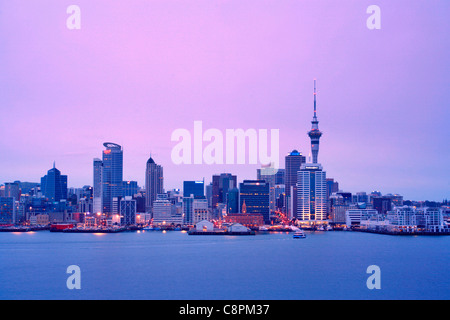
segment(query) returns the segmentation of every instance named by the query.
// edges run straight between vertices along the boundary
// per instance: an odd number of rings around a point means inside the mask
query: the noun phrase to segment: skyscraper
[[[153,202],[157,199],[157,195],[164,193],[163,188],[163,169],[161,165],[157,165],[151,156],[150,157],[147,162],[146,167],[145,179],[146,199],[146,211],[151,213]]]
[[[245,202],[246,213],[254,213],[263,214],[264,222],[268,224],[270,223],[269,198],[269,183],[267,183],[263,180],[244,180],[240,185],[239,190],[240,188],[240,204],[241,212],[244,213],[243,207]]]
[[[54,163],[52,169],[48,170],[47,175],[41,178],[41,190],[44,196],[51,201],[56,202],[67,199],[67,175],[61,175],[61,172],[56,168]]]
[[[205,198],[204,185],[204,181],[184,181],[183,184],[183,197],[188,197],[194,194],[194,198],[198,199],[203,198]]]
[[[11,197],[0,197],[0,223],[9,224],[13,224],[17,222],[16,219],[16,213],[15,198]]]
[[[101,159],[95,158],[94,157],[93,164],[93,212],[96,213],[102,213],[103,209],[102,200],[103,196],[102,187],[102,179],[103,163]]]
[[[303,164],[298,174],[297,190],[298,200],[297,218],[302,221],[312,222],[319,221],[323,221],[327,219],[327,195],[326,172],[322,170],[322,166],[319,164]]]
[[[269,209],[271,213],[272,214],[275,210],[275,187],[278,176],[277,177],[278,171],[279,170],[275,168],[272,166],[268,166],[264,165],[259,169],[257,169],[257,180],[263,180],[267,183],[269,184]]]
[[[102,175],[103,213],[109,214],[113,214],[113,198],[122,197],[123,165],[123,153],[122,148],[120,145],[113,143],[108,143],[108,142],[103,145],[107,148],[103,152],[103,157],[102,161],[103,165]]]
[[[318,124],[319,122],[317,118],[316,109],[316,80],[314,80],[314,113],[312,122],[312,128],[308,133],[309,138],[310,136],[311,142],[311,150],[313,159],[312,163],[317,163],[318,159],[319,147],[319,141],[323,133],[319,131]]]
[[[213,175],[212,180],[212,209],[217,208],[218,203],[227,203],[227,194],[230,189],[237,187],[237,176],[229,173],[223,173],[219,175]]]
[[[289,218],[296,217],[297,213],[297,173],[300,169],[301,164],[306,163],[306,157],[302,155],[299,151],[294,150],[285,157],[285,188],[287,212]]]

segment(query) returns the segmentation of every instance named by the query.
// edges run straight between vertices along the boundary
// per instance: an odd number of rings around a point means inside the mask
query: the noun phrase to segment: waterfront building
[[[67,199],[67,175],[61,175],[61,171],[56,168],[54,162],[53,168],[49,170],[45,176],[41,178],[41,190],[44,197],[51,201],[56,202]]]
[[[146,167],[145,179],[146,199],[146,211],[151,213],[152,209],[153,203],[156,199],[158,194],[164,193],[163,182],[164,181],[163,176],[163,166],[156,164],[151,155],[147,162]]]
[[[198,221],[195,225],[195,230],[198,232],[213,232],[214,230],[214,224],[211,222],[207,220],[200,220],[202,221]]]
[[[168,196],[167,194],[158,194],[156,199],[153,203],[153,225],[161,225],[170,224],[172,221],[172,208],[173,204],[169,201]]]
[[[254,227],[258,227],[264,225],[264,218],[262,214],[236,213],[232,213],[234,214],[228,214],[228,215],[224,217],[224,222],[227,223],[239,223],[245,226],[250,228]]]
[[[262,214],[264,218],[264,223],[270,224],[269,197],[269,184],[262,180],[244,180],[240,185],[239,190],[240,188],[240,204],[241,212],[244,212],[242,208],[245,202],[246,209],[246,213],[253,213]]]
[[[130,196],[124,196],[120,201],[120,224],[125,226],[130,225],[135,225],[136,223],[136,201]]]
[[[360,226],[362,221],[369,220],[373,217],[377,216],[378,214],[377,210],[371,209],[358,209],[354,208],[356,209],[350,209],[346,210],[345,217],[345,224],[349,227],[358,227]]]
[[[397,207],[387,213],[386,218],[388,221],[387,230],[393,232],[412,232],[417,231],[417,226],[416,213],[413,207],[404,206],[402,207]]]
[[[93,212],[96,213],[102,213],[103,211],[103,203],[102,205],[103,197],[102,180],[103,164],[102,160],[98,158],[94,158],[93,163]]]
[[[326,176],[326,172],[322,170],[322,165],[315,163],[308,163],[302,165],[298,173],[297,192],[298,199],[297,220],[308,223],[327,220],[327,199]]]
[[[0,224],[15,224],[16,222],[16,213],[15,198],[11,197],[0,197]]]
[[[102,162],[103,166],[102,171],[102,201],[103,209],[102,213],[109,215],[113,213],[113,199],[116,198],[122,197],[123,193],[123,151],[121,146],[117,144],[116,143],[104,143],[105,150],[103,150],[103,155]]]
[[[306,162],[306,157],[302,155],[298,150],[294,150],[285,157],[285,183],[286,205],[286,211],[288,215],[289,219],[297,216],[297,196],[296,198],[297,190],[297,180],[298,176],[297,173],[300,169],[301,165]]]
[[[206,199],[195,199],[194,197],[193,204],[193,212],[191,224],[195,224],[200,221],[205,220],[209,220],[210,218],[209,214],[208,203]]]

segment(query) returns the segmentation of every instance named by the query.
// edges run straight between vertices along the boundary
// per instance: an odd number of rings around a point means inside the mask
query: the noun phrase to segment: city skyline
[[[312,98],[311,79],[318,78],[318,103],[322,136],[319,161],[326,169],[327,175],[338,181],[342,190],[351,192],[379,190],[383,193],[399,193],[407,199],[441,201],[448,197],[450,151],[446,146],[449,134],[447,55],[449,44],[446,38],[448,3],[437,0],[432,6],[418,3],[378,1],[382,9],[383,23],[381,30],[368,30],[365,24],[367,3],[280,3],[276,5],[248,3],[204,3],[202,7],[156,2],[151,6],[142,4],[131,7],[115,3],[78,1],[83,17],[81,30],[67,30],[65,23],[67,17],[65,4],[50,5],[44,10],[40,4],[20,2],[1,4],[4,15],[1,22],[0,35],[5,41],[0,56],[2,64],[0,104],[5,116],[0,118],[0,168],[0,184],[17,180],[38,182],[54,161],[68,179],[68,188],[92,184],[92,159],[98,157],[104,141],[112,141],[124,147],[123,180],[136,180],[143,187],[145,164],[151,151],[156,162],[165,168],[165,189],[181,188],[182,181],[206,179],[207,184],[215,173],[229,172],[238,176],[239,181],[255,179],[259,165],[174,165],[170,158],[172,132],[180,127],[193,131],[193,121],[202,120],[205,128],[215,128],[222,131],[233,128],[280,129],[280,160],[294,149],[309,157],[310,143],[307,133],[310,129]],[[230,10],[238,4],[239,10]]]

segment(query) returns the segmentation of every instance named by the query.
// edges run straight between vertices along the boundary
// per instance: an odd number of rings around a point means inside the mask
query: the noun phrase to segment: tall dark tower
[[[311,142],[311,148],[313,160],[313,163],[317,163],[318,158],[319,146],[319,141],[323,133],[319,131],[318,124],[319,122],[317,118],[316,111],[316,81],[314,78],[314,114],[312,122],[312,128],[308,133],[309,138],[310,136]]]

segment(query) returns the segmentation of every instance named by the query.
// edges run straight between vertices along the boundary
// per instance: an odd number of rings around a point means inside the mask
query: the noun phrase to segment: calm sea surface
[[[395,236],[350,232],[323,232],[307,233],[307,239],[293,239],[292,234],[280,233],[251,236],[190,236],[186,233],[147,231],[112,234],[67,234],[43,231],[31,233],[0,233],[0,299],[193,299],[198,300],[259,299],[280,300],[303,299],[450,299],[450,236]],[[66,272],[69,265],[78,265],[81,270],[81,290],[69,290],[65,284],[69,276]],[[381,270],[381,289],[369,290],[365,284],[369,275],[366,271],[369,265],[378,265]]]

